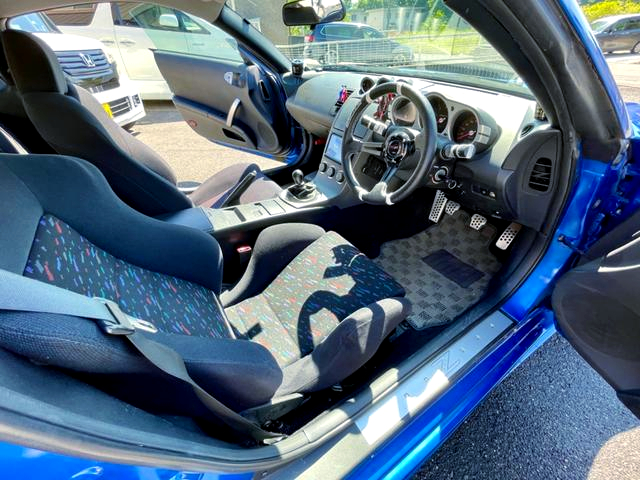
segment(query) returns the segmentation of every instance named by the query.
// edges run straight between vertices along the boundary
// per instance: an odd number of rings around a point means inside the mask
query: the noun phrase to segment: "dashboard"
[[[535,100],[464,86],[407,78],[390,78],[338,72],[311,72],[287,103],[288,112],[306,129],[327,142],[315,181],[336,192],[346,188],[341,158],[341,142],[347,123],[363,95],[374,86],[383,81],[406,81],[419,89],[433,109],[436,119],[438,150],[431,171],[423,180],[424,186],[443,190],[448,197],[454,199],[470,210],[490,216],[515,221],[534,228],[540,227],[553,194],[561,145],[561,133],[550,126]],[[423,129],[415,107],[404,97],[391,95],[371,105],[365,113],[381,121]],[[373,158],[354,167],[364,184],[374,185],[384,170]],[[363,137],[367,132],[365,125],[359,125],[354,132],[355,137]],[[338,95],[345,89],[348,97]]]

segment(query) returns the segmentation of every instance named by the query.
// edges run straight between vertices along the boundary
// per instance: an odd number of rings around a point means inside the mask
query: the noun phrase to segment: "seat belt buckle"
[[[128,315],[120,309],[119,305],[114,301],[98,297],[94,297],[94,299],[105,305],[112,317],[110,320],[99,320],[98,324],[103,331],[108,334],[121,336],[134,334],[138,330],[145,331],[149,333],[158,333],[157,328],[150,322],[132,317]]]

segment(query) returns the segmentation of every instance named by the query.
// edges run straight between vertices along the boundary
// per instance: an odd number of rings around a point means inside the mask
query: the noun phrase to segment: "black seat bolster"
[[[336,326],[326,338],[308,355],[284,368],[283,382],[276,395],[282,396],[295,392],[305,393],[319,390],[334,385],[353,373],[367,362],[378,349],[383,340],[392,332],[395,327],[411,313],[411,302],[404,298],[389,298],[374,303],[351,314]]]
[[[16,188],[30,193],[42,207],[40,211],[51,214],[67,223],[95,245],[124,261],[155,272],[173,276],[202,285],[217,294],[221,287],[222,254],[219,244],[209,235],[197,230],[152,219],[128,207],[113,192],[99,170],[88,162],[68,157],[41,155],[20,156],[2,155],[0,159],[0,168]],[[0,198],[8,202],[14,201],[9,190],[2,190]],[[39,218],[32,218],[33,227],[37,226]],[[50,182],[53,177],[57,182]]]
[[[133,208],[149,216],[156,216],[189,208],[193,205],[190,199],[179,191],[175,185],[142,163],[132,159],[129,152],[115,142],[109,133],[96,117],[74,98],[53,93],[35,93],[22,94],[26,111],[40,133],[58,153],[85,159],[96,165],[105,176],[116,194]],[[53,110],[61,120],[57,122],[47,121]],[[74,123],[64,121],[65,117],[74,119]],[[81,124],[83,128],[73,128],[77,124]],[[91,150],[91,156],[87,155],[87,150]]]
[[[30,359],[36,363],[58,367],[81,373],[91,378],[91,382],[101,387],[111,386],[108,390],[142,408],[151,408],[155,405],[163,405],[164,413],[190,416],[200,403],[194,397],[188,401],[167,385],[171,380],[153,366],[120,337],[105,335],[93,321],[76,317],[43,313],[1,312],[0,317],[0,347]],[[182,356],[190,374],[203,388],[234,410],[239,411],[269,402],[282,382],[282,371],[269,351],[261,345],[245,340],[197,337],[159,332],[149,335],[151,339],[171,347]],[[131,379],[124,388],[127,376]]]
[[[260,233],[253,249],[253,253],[243,277],[232,289],[223,293],[220,298],[222,305],[226,308],[234,305],[246,299],[257,295],[263,291],[291,261],[307,247],[323,235],[325,231],[320,226],[309,224],[283,224],[270,227]]]

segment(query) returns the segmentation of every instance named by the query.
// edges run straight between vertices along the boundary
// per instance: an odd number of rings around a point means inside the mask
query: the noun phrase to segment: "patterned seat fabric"
[[[158,329],[165,332],[203,337],[234,338],[217,300],[211,290],[197,284],[137,267],[113,256],[90,242],[64,222],[49,214],[41,218],[23,276],[53,284],[68,290],[88,296],[106,298],[117,302],[124,312],[134,317],[151,320]]]
[[[140,268],[115,257],[90,242],[64,222],[47,213],[41,218],[24,273],[28,277],[49,283],[87,296],[107,298],[116,301],[128,315],[150,320],[163,332],[213,338],[238,338],[258,342],[270,351],[281,366],[289,365],[312,351],[333,329],[339,322],[357,310],[382,299],[403,296],[405,290],[392,278],[338,234],[329,232],[311,244],[284,269],[264,292],[223,311],[213,293],[205,287],[177,278]]]
[[[337,324],[356,310],[386,298],[404,296],[404,290],[402,286],[337,233],[329,232],[310,245],[286,267],[263,293],[226,309],[227,316],[238,338],[245,338],[260,343],[270,350],[282,367],[286,366],[311,352],[321,341],[325,339]]]

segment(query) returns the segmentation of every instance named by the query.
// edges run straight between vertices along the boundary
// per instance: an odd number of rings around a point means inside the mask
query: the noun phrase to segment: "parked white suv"
[[[220,29],[202,19],[169,7],[139,2],[110,2],[112,3],[83,4],[47,10],[48,17],[64,32],[93,38],[103,43],[119,64],[124,67],[130,80],[134,82],[144,100],[168,100],[172,98],[172,94],[157,66],[151,49],[157,49],[242,62],[234,40]]]
[[[9,28],[33,33],[43,40],[55,53],[68,79],[72,82],[90,91],[116,123],[123,127],[128,128],[145,116],[145,112],[140,95],[133,84],[127,79],[126,75],[119,74],[117,66],[112,57],[105,52],[104,45],[94,39],[75,35],[63,34],[44,13],[32,13],[12,18],[8,24]]]

